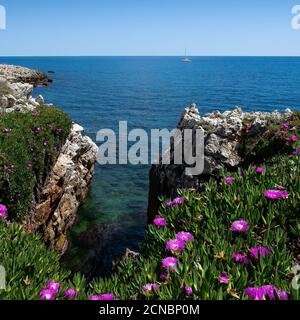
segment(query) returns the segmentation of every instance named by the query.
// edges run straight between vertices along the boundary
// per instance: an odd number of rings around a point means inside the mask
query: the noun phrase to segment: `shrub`
[[[33,203],[40,200],[38,191],[45,181],[46,178],[57,158],[61,147],[65,142],[70,131],[71,125],[71,119],[63,112],[54,107],[49,107],[43,106],[32,113],[11,113],[0,116],[0,202],[5,203],[9,211],[9,218],[19,220],[25,216],[31,208]]]
[[[0,81],[0,97],[4,95],[6,95],[11,94],[11,90],[8,86],[6,82]]]
[[[5,224],[0,218],[0,264],[6,269],[6,290],[0,290],[0,300],[34,300],[39,299],[39,294],[41,290],[47,286],[48,281],[57,281],[61,283],[61,289],[58,298],[65,299],[63,292],[70,288],[76,289],[79,293],[78,298],[82,298],[82,291],[84,293],[85,282],[83,277],[79,275],[75,275],[74,277],[70,277],[70,273],[65,271],[60,267],[59,256],[56,252],[46,248],[43,242],[38,234],[27,234],[23,233],[22,228],[16,224]],[[87,298],[84,294],[83,298]]]

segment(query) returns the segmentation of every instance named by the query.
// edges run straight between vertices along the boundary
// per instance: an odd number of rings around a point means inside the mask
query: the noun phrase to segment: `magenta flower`
[[[89,297],[89,300],[96,301],[110,301],[115,300],[115,296],[112,294],[104,294],[102,295],[93,295]]]
[[[289,123],[285,123],[282,125],[283,129],[288,130],[289,130]]]
[[[35,134],[40,134],[42,130],[40,127],[36,127],[34,130]]]
[[[52,291],[57,294],[59,292],[60,288],[60,283],[51,281],[49,281],[47,285],[47,289],[48,289]]]
[[[290,141],[295,142],[297,141],[297,136],[294,134],[290,136]]]
[[[176,235],[176,239],[185,243],[188,243],[194,239],[193,235],[191,233],[187,232],[181,232]]]
[[[243,220],[239,220],[234,222],[233,223],[231,227],[231,231],[235,232],[240,233],[246,232],[249,228],[249,225],[247,221]]]
[[[186,286],[185,288],[185,292],[187,296],[191,296],[193,293],[193,289],[190,287]]]
[[[98,295],[93,295],[89,297],[89,300],[93,301],[97,301],[100,300],[100,296]]]
[[[219,282],[224,284],[228,284],[229,282],[229,277],[227,273],[225,272],[223,272],[218,278]]]
[[[261,173],[261,174],[265,172],[267,170],[265,168],[261,167],[257,167],[256,170],[257,173]]]
[[[154,220],[153,222],[155,226],[160,227],[165,227],[167,223],[166,224],[166,219],[158,215],[157,215]]]
[[[186,199],[182,197],[177,197],[179,198],[176,198],[172,201],[166,203],[165,206],[168,207],[176,206],[182,204],[186,201]]]
[[[262,246],[258,246],[256,247],[250,248],[249,253],[250,251],[250,254],[254,259],[259,260],[260,255],[262,257],[266,255],[270,255],[271,253],[272,252],[268,249]]]
[[[289,195],[288,191],[272,190],[267,190],[264,192],[264,196],[269,199],[274,200],[286,198],[290,197],[289,196]]]
[[[227,184],[231,184],[235,179],[234,177],[229,177],[225,179],[225,183]]]
[[[110,301],[115,300],[115,296],[112,294],[103,294],[99,296],[99,300],[108,301]]]
[[[167,242],[166,247],[166,249],[171,251],[174,252],[179,252],[181,250],[185,251],[185,245],[183,241],[175,239],[176,240],[171,240]]]
[[[72,300],[78,295],[78,291],[73,289],[69,289],[65,291],[64,294],[65,296],[71,300]]]
[[[162,267],[167,269],[168,270],[176,271],[178,260],[176,258],[172,257],[169,257],[165,258],[162,262]]]
[[[7,218],[7,207],[4,205],[0,204],[0,217],[3,221],[4,220]]]
[[[160,281],[164,282],[165,281],[167,280],[168,276],[167,274],[163,272],[160,276]]]
[[[266,286],[258,287],[250,287],[245,289],[244,291],[245,295],[249,297],[253,300],[266,300],[264,299],[276,300],[276,298],[274,292],[276,292],[280,300],[288,300],[288,293],[284,291],[280,291],[279,289],[274,286],[270,285],[264,285]]]
[[[54,290],[49,289],[45,289],[40,292],[40,296],[41,300],[47,301],[54,300],[55,300],[56,292],[52,291]]]
[[[184,203],[185,202],[185,198],[181,197],[178,197],[173,200],[173,205],[179,205]]]
[[[292,154],[294,155],[292,156],[296,156],[300,153],[300,149],[299,148],[295,148]]]
[[[237,262],[241,262],[245,264],[246,265],[248,265],[249,261],[246,255],[235,252],[234,252],[232,256],[233,260]]]
[[[265,297],[265,293],[263,289],[261,288],[253,288],[249,287],[244,290],[244,294],[249,297],[253,300],[263,300]]]
[[[157,284],[147,284],[143,285],[143,292],[144,294],[148,293],[157,292],[158,290]]]

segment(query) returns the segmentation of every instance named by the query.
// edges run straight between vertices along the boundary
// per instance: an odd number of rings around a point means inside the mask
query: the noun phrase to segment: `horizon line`
[[[0,55],[0,58],[20,58],[25,57],[23,58],[29,57],[27,58],[33,57],[31,58],[40,57],[92,57],[173,57],[177,58],[176,57],[180,58],[184,56],[181,55]],[[188,57],[194,58],[201,57],[289,57],[293,58],[294,57],[299,59],[300,55],[189,55]]]

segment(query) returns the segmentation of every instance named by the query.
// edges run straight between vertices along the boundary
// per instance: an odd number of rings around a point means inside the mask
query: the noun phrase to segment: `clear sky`
[[[13,55],[132,55],[182,55],[186,46],[190,55],[300,55],[300,30],[294,30],[291,26],[292,15],[291,10],[294,5],[300,4],[300,0],[83,0],[53,0],[49,1],[41,0],[0,0],[0,5],[5,6],[7,15],[7,30],[0,30],[0,56]]]

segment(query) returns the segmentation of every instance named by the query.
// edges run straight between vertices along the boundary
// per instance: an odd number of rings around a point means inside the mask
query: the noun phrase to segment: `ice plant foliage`
[[[187,232],[181,232],[176,235],[176,239],[185,243],[188,243],[194,239],[194,237],[191,233]]]
[[[163,227],[165,227],[167,223],[166,224],[166,219],[158,215],[157,215],[154,220],[154,225],[160,228]]]
[[[243,220],[239,220],[234,222],[233,223],[231,226],[231,231],[238,233],[242,233],[246,232],[249,228],[249,225],[247,221]]]
[[[175,253],[179,252],[180,250],[184,251],[185,249],[185,245],[183,241],[175,239],[176,240],[171,240],[167,242],[166,247],[166,249],[171,251]]]
[[[268,199],[275,200],[288,198],[289,197],[289,193],[288,191],[280,190],[267,190],[264,192],[264,196]]]
[[[162,267],[168,270],[176,271],[178,260],[176,258],[172,257],[169,257],[165,258],[162,262]]]

